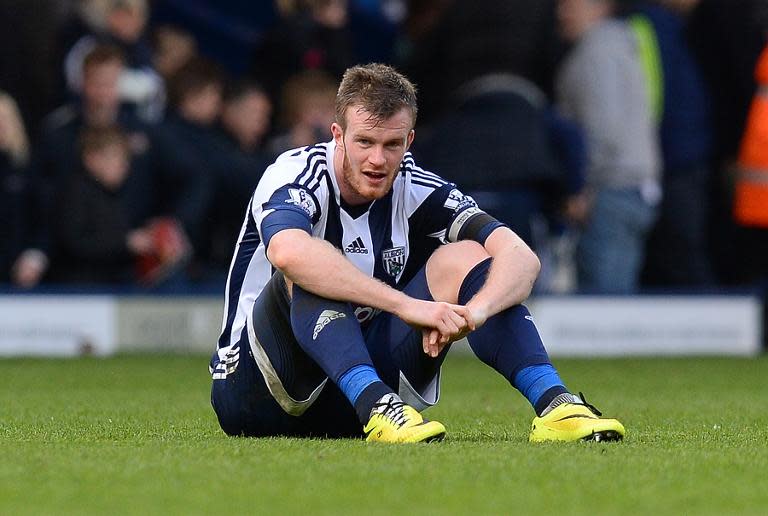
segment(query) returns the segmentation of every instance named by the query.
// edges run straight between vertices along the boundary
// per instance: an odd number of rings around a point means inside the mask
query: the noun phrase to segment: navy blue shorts
[[[225,377],[213,380],[211,399],[222,429],[229,435],[262,436],[308,436],[349,437],[362,435],[362,427],[351,404],[337,387],[299,346],[294,337],[290,324],[290,303],[282,274],[274,275],[255,302],[252,313],[233,352],[239,347],[239,360],[236,368]],[[448,347],[435,359],[423,353],[421,331],[414,329],[392,314],[383,312],[373,318],[363,330],[366,346],[379,376],[408,403],[421,410],[435,403],[439,396],[439,372]],[[433,300],[427,285],[425,269],[423,267],[403,290],[408,296],[426,300]]]

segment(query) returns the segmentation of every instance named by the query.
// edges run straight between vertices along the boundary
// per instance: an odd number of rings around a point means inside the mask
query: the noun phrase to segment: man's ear
[[[415,130],[412,129],[409,133],[407,137],[406,144],[406,152],[410,147],[415,137]]]
[[[342,146],[343,142],[343,130],[339,124],[334,121],[331,126],[331,131],[335,142],[338,146]]]

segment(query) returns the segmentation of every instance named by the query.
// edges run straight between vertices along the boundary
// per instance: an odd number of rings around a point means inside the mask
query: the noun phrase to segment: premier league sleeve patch
[[[317,212],[317,206],[312,196],[306,191],[302,189],[289,187],[287,190],[287,198],[284,199],[284,202],[297,206],[303,210],[312,220],[315,216]]]
[[[450,192],[443,205],[446,208],[455,212],[458,212],[468,208],[478,207],[476,203],[472,197],[464,194],[454,187]]]
[[[312,225],[316,224],[320,217],[320,210],[317,199],[312,193],[298,185],[290,184],[281,187],[274,192],[266,203],[264,203],[256,219],[262,239],[266,242],[274,234],[282,229],[299,228],[311,233]]]

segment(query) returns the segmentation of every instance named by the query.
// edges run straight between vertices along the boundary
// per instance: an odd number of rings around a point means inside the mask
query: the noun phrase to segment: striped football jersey
[[[225,310],[218,350],[211,363],[214,378],[226,376],[227,361],[238,341],[254,302],[274,271],[266,256],[261,227],[264,220],[289,212],[299,212],[309,220],[313,236],[328,241],[341,251],[359,270],[396,288],[403,288],[419,270],[438,246],[464,238],[462,231],[473,218],[483,213],[472,198],[461,193],[455,185],[417,166],[411,154],[406,152],[391,191],[384,197],[364,206],[347,206],[341,198],[333,166],[334,141],[285,152],[265,172],[250,201],[231,263],[226,288]],[[355,307],[358,320],[363,324],[379,312],[369,307]]]

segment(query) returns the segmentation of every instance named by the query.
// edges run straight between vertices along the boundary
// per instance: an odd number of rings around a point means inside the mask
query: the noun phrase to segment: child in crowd
[[[115,284],[134,283],[138,278],[137,264],[145,264],[150,256],[154,260],[153,269],[177,262],[186,252],[184,242],[168,238],[167,231],[163,241],[171,241],[171,245],[159,245],[161,232],[156,221],[147,220],[148,214],[138,212],[131,207],[137,205],[129,198],[131,189],[124,188],[131,175],[131,155],[126,136],[117,127],[99,128],[85,128],[81,136],[80,170],[70,178],[59,200],[59,216],[55,225],[55,255],[52,271],[53,279],[62,282],[88,284]]]

